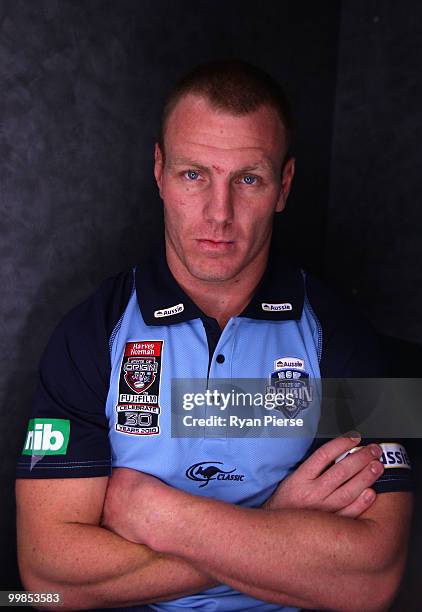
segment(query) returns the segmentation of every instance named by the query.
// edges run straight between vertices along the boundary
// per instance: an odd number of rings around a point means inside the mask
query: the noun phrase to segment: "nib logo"
[[[66,454],[70,432],[70,421],[63,419],[53,419],[37,418],[29,420],[28,430],[27,435],[22,453],[25,455],[57,455]]]

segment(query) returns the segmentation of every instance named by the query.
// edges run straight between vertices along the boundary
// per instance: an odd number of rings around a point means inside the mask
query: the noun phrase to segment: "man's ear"
[[[283,167],[282,176],[281,187],[278,201],[276,207],[275,212],[281,212],[285,207],[288,195],[289,195],[295,171],[295,158],[291,157],[285,163]]]
[[[154,153],[154,175],[159,191],[161,197],[162,185],[162,176],[164,161],[164,157],[160,147],[159,143],[156,143]]]

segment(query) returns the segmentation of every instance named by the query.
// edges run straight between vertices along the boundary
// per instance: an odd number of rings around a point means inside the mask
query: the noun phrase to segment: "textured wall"
[[[293,261],[308,261],[312,268],[320,268],[326,202],[328,194],[332,111],[334,105],[335,73],[339,2],[327,2],[325,11],[314,3],[295,0],[262,3],[257,11],[256,2],[233,0],[203,0],[199,3],[186,0],[85,0],[0,0],[0,225],[1,273],[0,329],[2,345],[0,376],[0,479],[4,492],[1,508],[0,559],[2,588],[17,586],[13,528],[13,477],[15,458],[22,445],[38,359],[50,333],[62,314],[89,293],[102,278],[134,264],[143,249],[154,248],[161,225],[161,207],[152,179],[152,150],[162,96],[174,78],[196,63],[219,56],[235,55],[254,61],[283,81],[294,102],[299,125],[297,133],[298,181],[283,223],[278,224],[279,239],[289,248]]]
[[[150,105],[135,95],[140,88],[143,73],[133,70],[130,44],[136,16],[133,4],[121,3],[110,15],[110,8],[97,2],[13,1],[0,3],[0,73],[1,83],[0,116],[1,280],[2,292],[0,324],[2,336],[0,442],[5,457],[0,470],[8,493],[2,508],[2,536],[7,540],[1,548],[4,559],[13,559],[13,517],[12,474],[16,453],[21,445],[40,352],[58,318],[122,262],[125,266],[134,257],[139,239],[141,193],[149,197],[152,184],[148,176],[150,165],[147,144],[152,138],[153,122],[139,122],[138,117]],[[1,559],[2,577],[9,587],[16,579],[16,565]],[[144,207],[143,217],[152,226],[151,208]]]
[[[422,190],[421,160],[422,156],[422,4],[412,0],[401,3],[393,0],[346,0],[343,4],[339,53],[332,171],[326,254],[326,272],[333,282],[355,298],[382,333],[422,344],[422,242],[419,235],[422,222],[421,194]]]
[[[422,243],[420,238],[422,177],[420,169],[422,157],[422,4],[416,0],[343,0],[340,31],[330,197],[327,219],[327,232],[324,273],[331,283],[356,302],[383,334],[408,341],[387,340],[385,346],[392,356],[394,372],[398,376],[422,376]],[[399,596],[393,608],[394,612],[417,612],[421,607],[420,554],[422,543],[421,507],[422,503],[422,448],[420,440],[407,441],[414,457],[415,480],[417,488],[415,511],[410,541],[409,560]]]

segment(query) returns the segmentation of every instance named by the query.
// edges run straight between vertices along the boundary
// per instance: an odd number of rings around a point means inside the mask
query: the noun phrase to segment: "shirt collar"
[[[137,266],[135,273],[136,290],[138,302],[145,324],[155,326],[177,324],[206,316],[186,294],[176,281],[170,271],[166,261],[164,245],[157,253],[147,259],[143,265]],[[291,266],[283,260],[283,256],[277,253],[272,248],[268,265],[251,301],[239,316],[252,319],[280,321],[285,320],[297,320],[301,318],[304,300],[304,282],[301,270]]]

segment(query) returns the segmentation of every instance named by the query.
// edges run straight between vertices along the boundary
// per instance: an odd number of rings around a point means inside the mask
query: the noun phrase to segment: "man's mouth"
[[[197,239],[200,241],[212,243],[217,244],[225,244],[232,243],[235,241],[231,240],[222,240],[214,239],[202,238]]]
[[[217,240],[213,239],[199,238],[197,242],[201,248],[205,250],[212,251],[217,251],[215,252],[229,250],[234,245],[234,241],[228,240]]]

